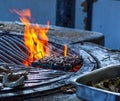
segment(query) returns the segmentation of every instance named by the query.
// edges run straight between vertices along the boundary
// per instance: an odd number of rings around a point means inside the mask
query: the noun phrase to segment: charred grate
[[[1,58],[0,61],[3,62],[15,64],[19,65],[23,65],[23,60],[27,60],[29,51],[24,45],[23,38],[23,36],[19,36],[15,37],[17,36],[7,35],[1,35],[0,40],[0,46],[1,44],[0,49],[1,47],[0,54]],[[76,59],[76,60],[80,59],[79,63],[80,61],[82,64],[82,60],[83,61],[81,56],[77,53],[74,51],[70,49],[67,50],[69,50],[68,53],[68,57],[66,57],[62,56],[64,52],[63,51],[63,46],[55,43],[54,42],[50,42],[50,46],[52,46],[52,48],[49,48],[51,53],[51,54],[55,54],[53,55],[52,55],[49,57],[46,58],[47,61],[48,59],[48,58],[50,59],[51,56],[51,59],[52,60],[53,60],[52,57],[55,58],[60,59],[58,58],[63,58],[65,61],[65,59],[67,60]],[[45,61],[44,57],[42,60],[44,59]],[[54,60],[53,62],[55,62]]]
[[[24,46],[23,37],[23,35],[14,33],[4,32],[1,31],[0,34],[0,59],[1,65],[3,64],[7,64],[13,72],[25,72],[23,71],[27,72],[27,78],[24,82],[24,85],[21,87],[13,89],[8,87],[5,87],[1,86],[0,95],[1,93],[0,98],[10,97],[15,96],[24,96],[29,94],[33,94],[35,92],[42,92],[48,90],[50,90],[69,84],[68,80],[72,75],[72,77],[87,71],[90,71],[96,68],[96,62],[92,56],[85,51],[81,49],[79,51],[82,55],[84,60],[83,65],[76,73],[74,72],[68,72],[57,70],[46,69],[40,68],[31,67],[27,68],[22,64],[23,60],[25,60],[28,55],[26,54],[29,50]],[[57,47],[61,53],[61,45],[57,44],[54,42],[50,42],[56,50]],[[73,52],[75,51],[71,50],[73,54],[79,54],[79,53],[75,53]],[[24,93],[22,92],[21,94],[21,91],[25,91]],[[78,52],[78,48],[77,51]],[[17,90],[17,94],[16,92]],[[12,96],[11,94],[12,92]]]
[[[28,57],[26,53],[24,52],[28,51],[26,47],[24,46],[23,41],[23,40],[18,37],[12,36],[13,37],[10,36],[4,35],[0,37],[0,58],[1,56],[0,60],[1,62],[10,63],[14,64],[23,65],[22,62],[25,58],[26,60],[26,57]]]
[[[23,36],[22,34],[20,35],[13,33],[12,34],[8,32],[2,32],[1,30],[0,36],[1,34],[0,39],[0,58],[1,56],[0,61],[2,63],[8,63],[14,65],[23,65],[23,60],[27,59],[28,55],[27,54],[29,50],[24,46]],[[83,56],[84,60],[84,61],[83,65],[87,65],[85,64],[89,65],[89,67],[91,67],[90,65],[93,63],[91,62],[94,61],[93,57],[83,50],[81,49],[82,50],[78,50],[81,51],[81,55]],[[61,50],[61,45],[59,44],[54,43],[56,42],[50,42],[51,46],[52,44],[52,48],[51,52],[54,52],[54,54],[58,55],[58,53],[59,51],[59,54],[63,54],[63,46]],[[72,56],[76,55],[74,56],[78,55],[79,57],[79,52],[78,53],[70,49],[69,50],[68,55],[70,56],[74,55]],[[90,69],[89,68],[85,69],[86,67],[83,70],[83,71],[88,69],[88,72],[90,70],[94,68],[90,68]],[[89,59],[87,59],[88,56],[88,58],[92,58],[92,61]],[[81,59],[80,61],[82,62],[81,56],[79,59]],[[61,70],[63,70],[62,68]],[[86,56],[87,54],[87,57]]]
[[[24,82],[25,84],[19,88],[23,88],[23,87],[25,88],[34,86],[39,85],[39,86],[45,84],[43,85],[57,81],[66,77],[70,76],[72,73],[68,72],[70,73],[67,72],[55,70],[46,69],[31,67],[27,68],[23,65],[15,65],[3,63],[4,64],[0,64],[0,66],[8,66],[12,72],[18,74],[23,73],[27,73],[27,76],[25,81]],[[1,90],[5,90],[3,86],[1,84]]]
[[[40,68],[31,67],[27,68],[22,65],[12,65],[4,63],[3,63],[1,64],[0,65],[1,66],[5,65],[9,66],[10,70],[12,70],[13,73],[19,73],[26,72],[27,73],[27,77],[25,81],[24,80],[24,85],[22,85],[17,87],[11,88],[12,87],[7,87],[3,86],[0,82],[0,100],[8,100],[8,99],[12,101],[18,98],[18,99],[27,98],[38,96],[42,96],[47,94],[51,94],[55,92],[57,92],[61,89],[57,89],[63,86],[69,83],[67,83],[65,82],[69,79],[68,78],[73,74],[69,72],[69,73],[67,72],[55,70],[48,70]],[[0,81],[2,81],[1,75],[0,77]],[[48,92],[45,92],[46,91]]]
[[[17,71],[25,72],[23,71],[27,72],[27,79],[25,81],[24,87],[28,87],[38,85],[40,85],[53,82],[57,81],[66,77],[72,73],[70,73],[62,71],[53,70],[47,69],[38,68],[30,67],[26,68],[28,67],[23,66],[22,62],[29,56],[26,54],[29,50],[24,46],[23,38],[22,34],[21,36],[7,35],[2,35],[0,38],[0,57],[1,57],[0,59],[1,63],[6,63],[11,65],[11,68],[13,72],[19,72]],[[59,51],[61,51],[60,49]]]

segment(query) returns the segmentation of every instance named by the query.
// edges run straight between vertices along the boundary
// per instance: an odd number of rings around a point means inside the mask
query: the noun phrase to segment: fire
[[[66,44],[64,44],[64,56],[67,56],[67,51],[68,49]]]
[[[24,42],[25,46],[29,49],[30,53],[29,54],[28,60],[24,60],[23,63],[24,65],[28,66],[34,61],[42,58],[47,55],[49,55],[48,40],[48,38],[46,34],[48,32],[49,28],[49,21],[47,24],[46,28],[41,27],[37,24],[33,25],[31,25],[29,20],[31,19],[31,13],[29,9],[21,10],[23,11],[18,11],[14,9],[11,11],[17,13],[20,17],[21,22],[25,25],[24,32]]]

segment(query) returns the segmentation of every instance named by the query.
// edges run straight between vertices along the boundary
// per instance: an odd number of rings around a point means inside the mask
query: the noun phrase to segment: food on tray
[[[115,92],[120,93],[120,77],[116,77],[116,78],[107,79],[100,82],[96,84],[93,83],[93,81],[88,82],[87,85],[91,86],[102,89]]]

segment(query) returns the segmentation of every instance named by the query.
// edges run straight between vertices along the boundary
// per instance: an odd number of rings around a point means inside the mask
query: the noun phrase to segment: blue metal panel
[[[56,17],[55,19],[56,15],[56,0],[0,0],[0,20],[3,21],[14,21],[18,20],[19,22],[19,19],[17,15],[13,14],[10,13],[10,9],[14,9],[12,8],[20,10],[28,8],[30,9],[33,17],[33,21],[34,19],[36,23],[37,22],[41,24],[46,24],[48,20],[49,20],[52,25],[56,24],[55,23]]]
[[[119,49],[120,51],[120,0],[98,0],[96,1],[98,2],[94,3],[93,10],[92,30],[95,31],[102,32],[104,34],[105,38],[105,46],[112,49]]]

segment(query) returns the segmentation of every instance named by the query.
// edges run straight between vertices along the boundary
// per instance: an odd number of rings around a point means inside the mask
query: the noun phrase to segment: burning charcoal
[[[6,74],[6,72],[3,76],[3,81],[2,82],[4,86],[11,87],[12,88],[20,86],[24,84],[25,78],[24,76],[17,75],[9,73],[10,74]]]
[[[54,55],[50,55],[52,56],[47,56],[39,60],[32,63],[32,66],[35,67],[39,67],[47,69],[52,69],[61,70],[68,71],[73,70],[74,72],[73,68],[78,65],[79,65],[79,69],[80,68],[80,65],[81,67],[83,62],[82,57],[78,56],[64,56]]]

